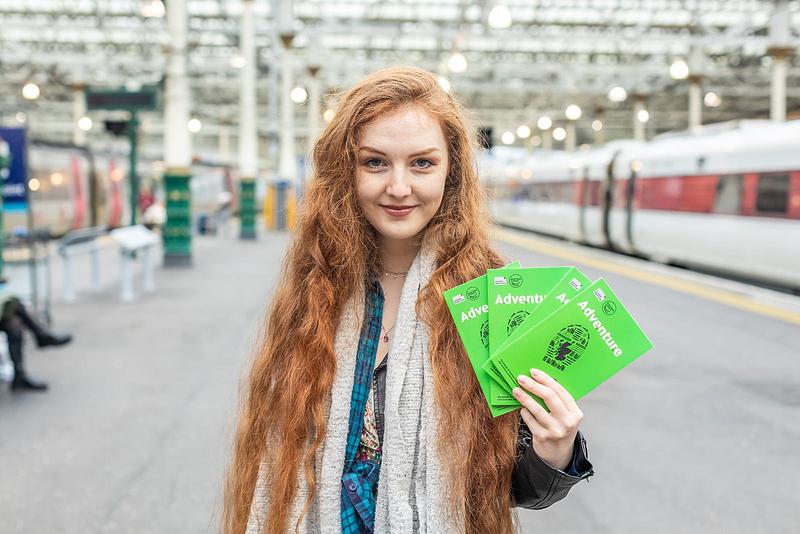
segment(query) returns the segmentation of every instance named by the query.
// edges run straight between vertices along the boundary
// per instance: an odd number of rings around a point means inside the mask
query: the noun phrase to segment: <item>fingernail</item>
[[[526,376],[522,375],[518,375],[518,382],[523,385],[530,385],[532,382],[530,378]]]
[[[516,388],[513,388],[512,392],[515,397],[520,397],[523,395],[522,390],[522,389],[518,387],[514,387]]]
[[[539,378],[541,375],[539,370],[535,368],[532,368],[530,371],[531,376],[535,378]]]

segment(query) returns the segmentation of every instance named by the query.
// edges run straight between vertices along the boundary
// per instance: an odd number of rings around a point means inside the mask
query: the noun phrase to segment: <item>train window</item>
[[[717,186],[714,211],[717,213],[732,214],[738,214],[740,211],[743,183],[743,179],[742,175],[727,175],[725,176],[720,176]]]
[[[756,208],[758,212],[779,213],[785,213],[787,209],[788,194],[789,186],[789,174],[775,174],[773,175],[760,175],[758,182],[756,202]]]

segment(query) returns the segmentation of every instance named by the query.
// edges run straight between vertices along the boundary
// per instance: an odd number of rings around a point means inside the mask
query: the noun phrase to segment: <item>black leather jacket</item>
[[[531,433],[524,422],[520,420],[520,427],[517,450],[517,460],[512,476],[512,499],[514,506],[532,509],[543,509],[564,498],[575,484],[594,475],[593,467],[587,458],[586,440],[580,431],[576,435],[571,463],[567,469],[569,472],[552,467],[537,455],[531,444]],[[387,361],[385,356],[374,372],[373,385],[373,400],[375,404],[376,425],[381,443],[383,438],[383,420]]]

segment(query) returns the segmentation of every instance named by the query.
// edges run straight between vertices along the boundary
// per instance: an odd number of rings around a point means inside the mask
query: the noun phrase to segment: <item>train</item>
[[[30,226],[52,238],[58,238],[70,231],[90,227],[103,227],[111,229],[130,224],[131,216],[130,182],[128,178],[129,162],[128,153],[109,150],[98,151],[70,144],[32,140],[28,150],[29,181],[28,194],[30,214],[23,212],[6,212],[3,218],[4,231],[8,234],[26,234]],[[196,160],[192,164],[192,179],[190,183],[193,210],[197,214],[215,212],[221,192],[228,192],[236,199],[238,179],[228,165],[212,161]],[[152,194],[153,209],[140,214],[140,221],[156,227],[164,221],[164,203],[161,176],[164,169],[162,160],[140,156],[137,161],[140,190]]]
[[[669,132],[647,141],[619,140],[577,152],[541,151],[532,153],[501,146],[480,157],[479,170],[489,194],[491,216],[496,223],[661,262],[747,280],[800,294],[800,120],[780,123],[760,120],[743,120],[707,126],[696,132]]]

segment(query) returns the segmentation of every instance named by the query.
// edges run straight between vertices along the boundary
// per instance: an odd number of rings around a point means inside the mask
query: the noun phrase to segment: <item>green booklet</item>
[[[527,332],[499,349],[490,360],[507,385],[513,388],[517,386],[517,376],[522,374],[528,376],[531,368],[540,368],[552,376],[577,400],[639,357],[653,346],[650,341],[602,277],[579,293],[567,303],[543,319]],[[546,404],[536,396],[530,395],[546,409]]]
[[[544,300],[548,293],[571,268],[567,267],[545,267],[541,268],[513,268],[493,269],[487,270],[489,317],[489,354],[493,354],[523,322]],[[519,402],[502,386],[497,381],[491,381],[489,403],[493,405],[506,405],[519,406]]]
[[[444,292],[444,297],[460,337],[477,378],[482,391],[488,402],[492,380],[481,367],[489,359],[489,330],[488,317],[489,311],[487,291],[487,276],[485,274]],[[490,411],[494,417],[507,413],[519,406],[494,406],[489,404]],[[514,262],[506,267],[518,267],[520,262]]]
[[[491,343],[491,321],[490,325],[490,354],[493,355],[511,341],[524,335],[540,321],[554,311],[562,306],[591,283],[590,279],[575,267],[568,267],[559,279],[546,295],[540,304],[536,306],[524,320],[499,346]],[[513,399],[511,392],[512,387],[508,386],[491,362],[487,361],[482,368],[495,380],[494,390],[497,390],[499,385]],[[494,311],[490,308],[490,314]]]

